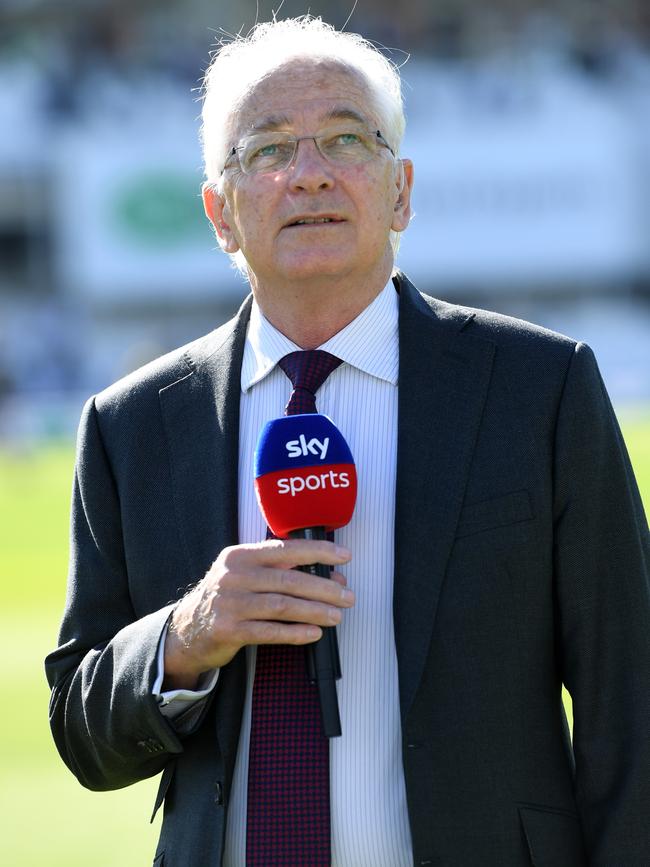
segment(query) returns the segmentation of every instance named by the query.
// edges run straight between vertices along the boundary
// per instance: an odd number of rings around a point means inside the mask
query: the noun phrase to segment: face
[[[224,251],[232,253],[242,250],[257,284],[331,277],[360,277],[371,274],[388,259],[392,263],[389,230],[402,231],[408,223],[412,168],[410,162],[395,160],[388,148],[380,147],[370,161],[359,164],[335,165],[322,156],[312,139],[300,141],[293,163],[285,170],[245,175],[234,159],[228,163],[220,193],[204,188],[204,203]],[[297,137],[316,135],[341,127],[340,113],[357,114],[367,129],[383,131],[366,85],[360,76],[333,63],[300,60],[291,62],[260,82],[245,100],[235,117],[230,145],[235,145],[253,130],[272,127]],[[297,221],[314,218],[329,221],[305,224]]]

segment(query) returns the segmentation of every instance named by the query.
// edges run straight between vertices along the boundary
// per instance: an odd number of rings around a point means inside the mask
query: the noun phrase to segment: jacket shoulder
[[[484,309],[450,303],[419,293],[422,299],[437,317],[457,324],[459,328],[501,346],[521,346],[531,348],[538,345],[541,350],[544,346],[550,350],[555,349],[563,353],[574,351],[578,341],[566,335],[522,319]]]
[[[414,314],[417,319],[422,314],[429,316],[448,334],[459,333],[470,334],[479,339],[486,340],[502,348],[510,347],[514,350],[520,349],[550,351],[554,350],[564,357],[574,352],[578,342],[570,337],[524,320],[503,314],[475,307],[451,303],[421,292],[411,282],[405,274],[397,270],[395,284],[403,298],[401,308],[410,320]]]
[[[97,394],[94,398],[95,406],[102,415],[113,415],[122,411],[126,405],[131,405],[135,401],[141,409],[150,401],[157,401],[160,390],[198,371],[203,364],[230,340],[238,329],[246,326],[249,304],[248,299],[235,317],[211,332],[157,358],[123,377]]]

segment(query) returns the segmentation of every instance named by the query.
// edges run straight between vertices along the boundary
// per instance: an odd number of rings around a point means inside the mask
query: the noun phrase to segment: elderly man
[[[646,867],[650,862],[650,744],[648,531],[625,448],[591,352],[586,346],[520,321],[424,298],[392,264],[396,237],[409,223],[413,166],[397,156],[404,125],[398,74],[367,42],[309,18],[265,24],[221,49],[207,74],[203,135],[206,163],[205,207],[222,248],[244,267],[253,293],[232,322],[128,377],[87,402],[80,429],[73,508],[70,588],[59,648],[47,658],[53,733],[63,758],[82,783],[92,789],[114,789],[163,771],[156,809],[165,800],[164,819],[155,864],[176,867],[283,865],[355,867],[524,867]],[[268,539],[253,493],[253,453],[259,429],[300,397],[335,421],[351,446],[359,472],[359,494],[354,518],[329,541]],[[343,737],[324,738],[304,666],[304,647],[337,625],[343,674],[338,687]],[[573,696],[575,721],[573,745],[561,704],[562,682]],[[295,570],[314,561],[333,566],[332,581]]]

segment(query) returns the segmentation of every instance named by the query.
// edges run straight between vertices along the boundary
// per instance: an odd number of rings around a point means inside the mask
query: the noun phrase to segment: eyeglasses
[[[241,170],[248,175],[286,170],[293,163],[299,143],[306,140],[313,140],[319,152],[328,162],[341,166],[358,164],[370,161],[377,154],[379,147],[386,147],[394,157],[394,153],[379,130],[367,131],[341,129],[328,131],[320,135],[297,137],[285,132],[273,132],[254,134],[242,139],[229,153],[222,173],[238,163]]]

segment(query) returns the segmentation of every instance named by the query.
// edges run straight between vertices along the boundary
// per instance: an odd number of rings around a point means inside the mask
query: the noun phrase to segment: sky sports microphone
[[[328,533],[350,522],[356,501],[357,479],[353,458],[344,437],[329,418],[321,414],[311,413],[287,416],[269,421],[261,431],[255,455],[255,488],[261,511],[271,531],[280,538],[326,539]],[[341,672],[335,627],[324,627],[320,640],[306,646],[307,676],[317,685],[324,733],[328,737],[341,736],[341,727],[335,681],[341,677]],[[302,571],[329,579],[330,567],[323,563],[300,567]]]

